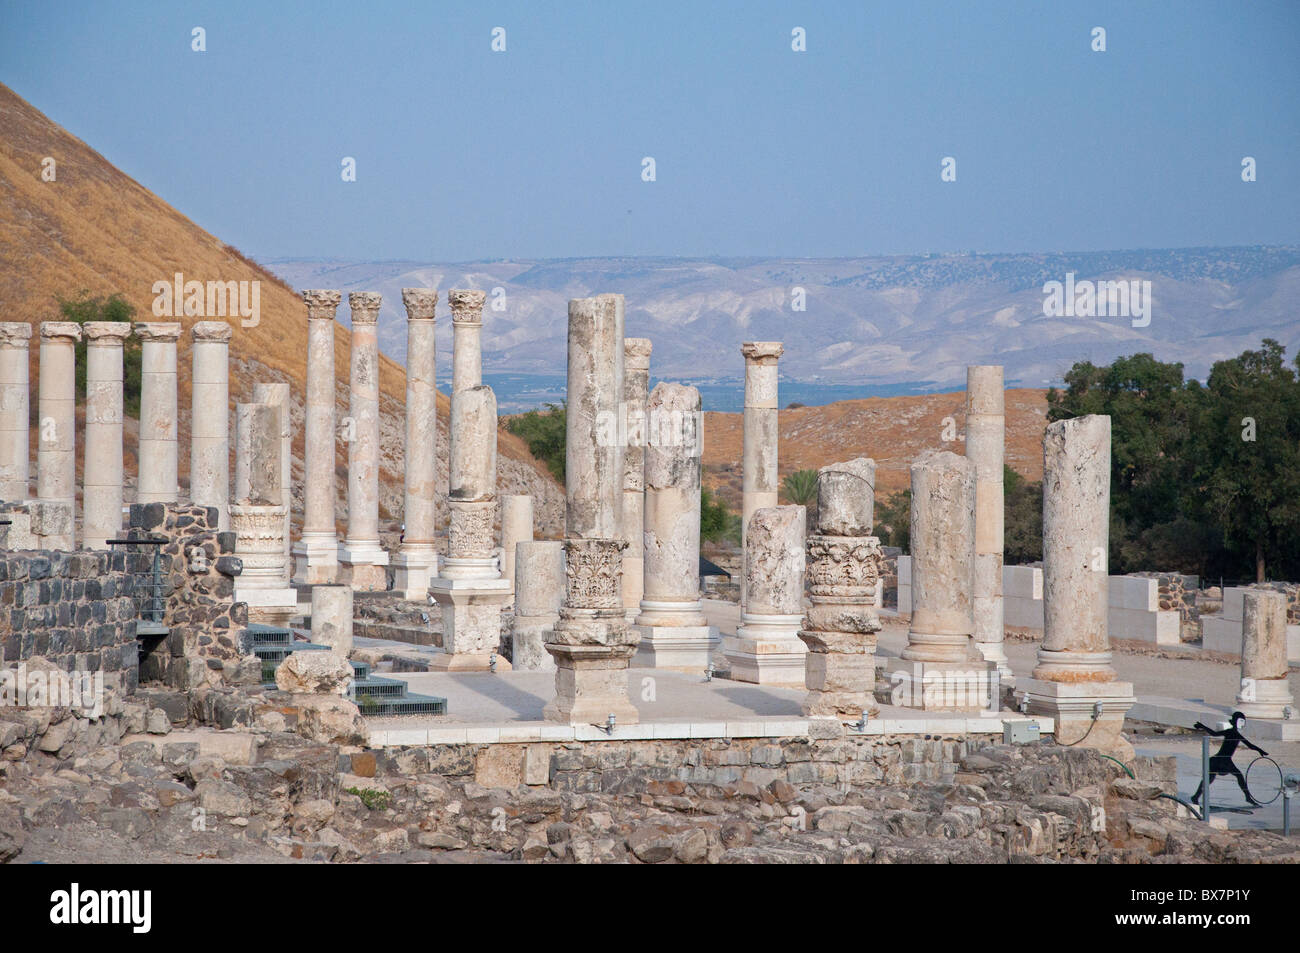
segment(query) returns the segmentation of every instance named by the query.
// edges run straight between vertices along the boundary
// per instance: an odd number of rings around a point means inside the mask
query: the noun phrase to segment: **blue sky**
[[[1300,2],[1024,3],[574,3],[19,3],[0,1],[0,80],[209,231],[256,257],[407,258],[421,260],[638,255],[810,257],[960,251],[1050,251],[1300,242]],[[1241,182],[1242,156],[1258,160],[1258,181]],[[944,156],[957,159],[957,181],[939,180]],[[357,182],[341,181],[344,156],[357,160]],[[1106,53],[1089,48],[1095,26],[1106,28]],[[506,29],[506,52],[491,51],[493,27]],[[192,28],[206,30],[206,52],[191,51]],[[644,156],[655,158],[657,181],[641,181]],[[806,30],[807,52],[790,49],[794,27]]]

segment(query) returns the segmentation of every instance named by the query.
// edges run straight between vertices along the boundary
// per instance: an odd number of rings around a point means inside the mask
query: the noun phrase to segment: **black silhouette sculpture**
[[[1268,753],[1244,737],[1240,730],[1240,724],[1245,716],[1239,711],[1234,711],[1231,716],[1231,727],[1223,730],[1212,729],[1198,721],[1194,726],[1211,736],[1224,738],[1223,742],[1218,751],[1209,758],[1209,781],[1212,782],[1216,777],[1233,775],[1247,800],[1253,806],[1263,806],[1249,791],[1245,776],[1233,760],[1238,745],[1242,744],[1265,757]],[[1204,780],[1190,800],[1198,805],[1204,783]]]

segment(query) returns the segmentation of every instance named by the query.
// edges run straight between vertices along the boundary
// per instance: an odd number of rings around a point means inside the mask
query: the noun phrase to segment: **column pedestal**
[[[636,625],[640,638],[635,659],[635,665],[686,672],[698,673],[708,669],[721,643],[718,628],[706,624],[702,611],[702,604],[698,601],[692,603],[660,602],[642,599]],[[688,620],[684,625],[676,621],[684,617]]]

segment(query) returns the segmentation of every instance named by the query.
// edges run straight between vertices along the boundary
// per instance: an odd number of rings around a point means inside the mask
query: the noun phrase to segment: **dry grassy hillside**
[[[288,381],[294,398],[296,503],[301,510],[302,407],[307,331],[305,308],[296,292],[266,270],[206,232],[0,84],[0,299],[0,311],[9,319],[36,322],[58,318],[57,296],[74,297],[84,289],[94,295],[120,294],[137,309],[137,320],[152,320],[153,283],[183,272],[186,280],[260,281],[260,316],[257,326],[245,328],[232,318],[231,373],[232,403],[250,400],[255,381]],[[401,365],[381,355],[380,368],[382,451],[381,508],[400,517],[405,374]],[[516,437],[500,431],[501,492],[531,492],[535,497],[540,531],[557,533],[562,513],[562,491]],[[179,364],[181,467],[183,484],[188,478],[190,363],[188,335],[181,336]],[[336,325],[336,371],[340,413],[347,407],[350,331]],[[134,474],[135,427],[127,423],[128,474]],[[42,159],[52,156],[58,165],[56,181],[42,181]],[[439,396],[439,416],[445,440],[446,397]],[[36,334],[32,349],[33,408],[35,414]],[[346,472],[346,445],[339,443],[339,473]],[[445,481],[445,442],[440,445],[439,463]],[[201,318],[178,318],[186,328]]]

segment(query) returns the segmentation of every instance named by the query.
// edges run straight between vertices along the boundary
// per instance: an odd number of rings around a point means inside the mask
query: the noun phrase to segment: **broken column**
[[[1004,536],[1004,403],[1003,370],[1002,366],[969,366],[967,370],[966,429],[966,455],[975,466],[975,525],[973,567],[973,599],[974,639],[984,658],[996,664],[1003,679],[1012,676],[1004,647],[1002,575]]]
[[[385,567],[390,557],[380,544],[378,520],[379,462],[379,398],[377,320],[382,298],[380,294],[371,292],[353,292],[349,294],[352,322],[348,435],[348,517],[346,535],[338,550],[340,581],[351,585],[354,590],[384,591],[387,584]]]
[[[743,580],[741,621],[735,635],[723,639],[723,652],[730,666],[732,680],[794,688],[804,688],[807,647],[798,637],[804,613],[802,601],[804,589],[806,509],[802,506],[787,505],[759,508],[751,517],[746,536],[745,574]]]
[[[30,471],[29,421],[30,409],[29,354],[32,326],[25,322],[0,322],[0,500],[7,502],[22,502],[28,500]]]
[[[106,549],[106,540],[118,537],[122,526],[123,490],[123,430],[124,408],[123,375],[123,343],[132,328],[128,322],[86,322],[82,328],[87,341],[85,431],[85,458],[83,466],[83,547],[90,549]]]
[[[620,516],[624,473],[622,441],[608,439],[608,422],[616,421],[623,394],[623,296],[603,295],[569,302],[566,437],[566,592],[559,619],[545,648],[556,661],[556,695],[543,712],[547,720],[573,724],[606,724],[612,715],[618,724],[637,724],[640,716],[627,694],[627,668],[640,636],[627,621],[622,595],[622,554],[625,547]]]
[[[565,559],[562,541],[526,540],[517,543],[514,567],[515,605],[512,633],[512,666],[516,670],[555,671],[555,661],[544,645],[552,640],[552,634],[565,595]]]
[[[623,597],[629,621],[633,621],[639,613],[644,587],[644,471],[649,371],[652,342],[644,338],[625,338],[624,343],[624,378],[623,405],[621,417],[625,442],[622,508],[623,537],[628,545],[623,557]]]
[[[192,326],[192,345],[190,495],[193,504],[218,508],[218,529],[229,530],[229,449],[229,344],[232,334],[231,326],[226,321],[200,321]]]
[[[885,669],[891,685],[891,702],[909,708],[967,711],[988,709],[999,694],[995,667],[984,661],[973,640],[972,587],[972,564],[975,523],[975,467],[971,460],[947,451],[926,451],[911,465],[911,492],[910,542],[912,561],[912,612],[907,647]]]
[[[644,449],[644,591],[636,624],[641,637],[636,654],[639,665],[700,673],[710,668],[713,654],[720,642],[717,629],[708,625],[701,608],[699,567],[701,490],[701,399],[697,388],[663,381],[656,386],[648,401],[648,440]]]
[[[1289,673],[1287,653],[1287,602],[1285,594],[1279,591],[1256,589],[1246,589],[1243,594],[1243,628],[1241,652],[1241,683],[1235,706],[1249,719],[1285,719],[1295,702],[1289,686]]]
[[[38,404],[37,512],[33,513],[32,531],[40,536],[41,548],[69,550],[75,547],[75,441],[76,343],[81,339],[82,327],[74,322],[41,322]]]
[[[288,383],[277,382],[273,383],[254,383],[253,398],[255,403],[271,405],[276,408],[281,442],[281,487],[283,502],[285,506],[284,527],[284,539],[286,566],[292,570],[291,526],[292,492],[291,470],[292,438],[290,403],[290,387]]]
[[[746,541],[749,523],[754,512],[761,508],[777,506],[778,500],[778,361],[784,351],[780,342],[744,342],[741,347],[745,361],[745,386],[743,424],[742,475],[742,562],[747,551]]]
[[[821,468],[818,478],[818,514],[814,533],[807,541],[807,571],[811,604],[798,637],[808,646],[805,684],[808,690],[801,709],[805,715],[853,718],[877,714],[878,708],[874,701],[876,634],[880,629],[877,595],[883,557],[879,539],[871,534],[873,522],[875,462],[867,457]]]
[[[394,558],[396,591],[400,591],[406,599],[427,603],[430,582],[437,573],[437,554],[434,541],[435,525],[436,439],[437,435],[435,313],[438,291],[430,288],[404,288],[402,296],[408,319],[407,334],[406,440],[405,444],[403,534],[399,551]]]
[[[304,417],[304,516],[300,539],[293,549],[296,566],[293,581],[305,585],[335,582],[338,570],[338,542],[335,518],[336,490],[336,455],[335,412],[336,402],[334,320],[341,293],[333,290],[308,290],[301,293],[307,306],[308,332]]]
[[[234,600],[248,603],[250,621],[284,626],[297,611],[297,592],[289,585],[289,570],[283,542],[285,505],[281,465],[283,449],[279,408],[268,403],[236,404],[236,455],[234,501],[230,507],[232,529],[236,536],[236,554],[242,562],[242,570],[236,578]]]
[[[344,585],[318,584],[311,588],[311,639],[313,643],[326,645],[346,659],[352,651],[354,626],[354,600],[352,587]]]
[[[1091,415],[1049,423],[1044,437],[1043,528],[1044,638],[1031,679],[1024,681],[1028,713],[1054,717],[1057,742],[1096,748],[1127,761],[1133,750],[1122,734],[1124,715],[1135,702],[1131,683],[1118,681],[1112,664],[1108,630],[1108,572],[1107,567],[1111,457],[1111,424],[1109,416]]]
[[[533,540],[534,530],[533,501],[531,495],[505,495],[502,501],[501,531],[502,545],[501,565],[503,577],[513,585],[515,574],[516,545],[520,542]]]
[[[177,343],[181,329],[180,322],[137,322],[133,330],[142,341],[141,399],[138,450],[138,471],[136,503],[175,502],[179,500],[177,423],[178,417],[177,384]]]
[[[455,289],[448,292],[453,325],[453,370],[452,393],[482,384],[481,369],[481,347],[482,311],[486,296],[485,292],[479,290]]]

